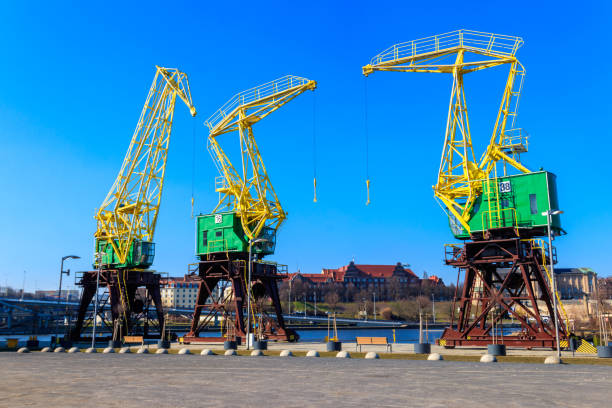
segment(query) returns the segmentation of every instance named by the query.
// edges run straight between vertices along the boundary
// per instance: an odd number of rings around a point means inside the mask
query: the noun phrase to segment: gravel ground
[[[485,364],[479,363],[319,358],[237,357],[187,355],[79,354],[59,354],[33,352],[29,354],[0,353],[0,406],[81,407],[155,407],[159,406],[178,407],[256,407],[269,406],[292,407],[339,407],[348,406],[399,407],[414,406],[437,407],[459,407],[471,403],[488,406],[519,407],[539,407],[608,406],[612,396],[612,368],[602,366],[553,366],[534,364]]]

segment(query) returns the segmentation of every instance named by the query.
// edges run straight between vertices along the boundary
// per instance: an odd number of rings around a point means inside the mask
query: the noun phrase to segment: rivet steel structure
[[[94,266],[100,270],[100,286],[108,289],[112,319],[110,327],[113,333],[113,341],[130,334],[134,322],[142,313],[143,305],[148,305],[150,300],[155,305],[159,326],[163,326],[163,314],[160,291],[160,275],[147,269],[152,265],[155,253],[154,234],[161,201],[175,105],[177,97],[187,105],[193,117],[197,113],[192,101],[187,75],[177,69],[156,66],[156,72],[136,128],[117,178],[95,216],[97,223],[94,252],[102,255],[97,257]],[[83,289],[76,326],[71,335],[75,340],[80,338],[87,307],[96,294],[97,271],[83,273],[78,283]],[[136,293],[139,287],[146,287],[147,299],[137,299]]]
[[[286,266],[264,261],[263,257],[274,253],[277,230],[286,218],[286,214],[271,183],[253,133],[253,125],[306,91],[316,89],[316,82],[305,78],[289,75],[236,94],[204,123],[209,127],[208,145],[210,153],[220,174],[216,182],[216,190],[219,194],[219,202],[211,214],[197,216],[196,230],[196,254],[199,259],[197,274],[202,281],[197,297],[195,311],[190,331],[184,338],[185,342],[211,341],[216,339],[199,337],[201,330],[212,322],[216,314],[224,317],[224,337],[215,340],[246,338],[247,332],[254,333],[258,339],[276,339],[294,341],[298,339],[297,333],[285,327],[277,285],[278,281],[286,278]],[[241,167],[236,169],[222,146],[221,139],[226,140],[228,135],[237,135]],[[255,323],[252,328],[245,328],[244,309],[247,304],[253,306],[248,320]],[[264,302],[268,297],[271,301],[271,308],[276,316],[272,319],[266,312]],[[207,309],[209,313],[202,318],[201,313]],[[206,304],[209,299],[213,303],[209,309]],[[223,289],[214,289],[218,285]]]
[[[558,209],[556,176],[546,171],[532,172],[519,162],[521,154],[527,152],[527,135],[522,129],[515,127],[525,70],[515,55],[524,42],[520,37],[465,30],[451,32],[393,45],[373,58],[361,69],[366,77],[376,71],[385,71],[451,74],[453,79],[442,154],[434,194],[448,215],[450,228],[454,236],[465,241],[463,245],[446,245],[446,264],[459,268],[457,287],[462,273],[464,277],[461,293],[456,293],[450,327],[445,330],[439,343],[448,347],[497,343],[527,347],[554,347],[556,343],[553,299],[548,268],[556,259],[556,251],[539,238],[548,235],[549,222],[541,212]],[[475,154],[470,127],[463,78],[466,74],[500,66],[509,67],[496,120],[488,144],[478,160]],[[518,333],[504,332],[502,320],[511,316],[521,327]],[[555,214],[550,223],[552,234],[563,234],[559,216]],[[565,322],[559,316],[558,325],[562,340],[568,336]],[[503,174],[498,175],[498,166],[502,167]]]

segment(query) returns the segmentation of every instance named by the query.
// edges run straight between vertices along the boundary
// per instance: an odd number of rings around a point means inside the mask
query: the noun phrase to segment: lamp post
[[[432,293],[432,316],[433,322],[435,325],[435,302],[434,293]]]
[[[68,256],[63,256],[61,259],[60,276],[58,294],[58,302],[57,300],[58,306],[59,306],[62,296],[61,297],[62,289],[62,279],[64,274],[65,274],[70,277],[70,270],[64,271],[63,267],[64,263],[65,260],[72,259],[80,259],[80,256],[74,255],[66,255]],[[59,329],[58,331],[58,339],[59,337]]]
[[[552,243],[552,233],[551,229],[552,217],[554,215],[558,215],[563,213],[563,211],[552,209],[542,213],[542,215],[547,217],[548,236],[549,246],[549,258],[551,274],[552,285],[554,312],[553,310],[556,336],[556,340],[557,356],[560,361],[560,357],[561,359],[559,336],[558,320],[557,305],[557,299],[556,280],[554,270],[553,248]]]
[[[373,293],[373,308],[374,320],[377,320],[376,313],[376,288]]]
[[[291,315],[291,298],[292,284],[293,280],[297,277],[297,274],[299,274],[299,269],[298,272],[292,276],[289,280],[289,299],[288,314]]]
[[[250,348],[250,343],[251,307],[251,293],[250,289],[252,270],[252,245],[262,242],[267,242],[268,240],[263,238],[259,238],[254,240],[249,240],[248,268],[248,282],[246,282],[247,296],[247,336],[246,340],[247,342],[246,349],[249,350]]]
[[[98,310],[98,306],[99,300],[98,296],[99,284],[100,274],[102,266],[102,260],[103,252],[96,252],[95,255],[97,259],[98,263],[97,277],[96,282],[96,289],[95,293],[94,310],[93,323],[92,340],[91,347],[95,349],[96,333],[97,324]]]

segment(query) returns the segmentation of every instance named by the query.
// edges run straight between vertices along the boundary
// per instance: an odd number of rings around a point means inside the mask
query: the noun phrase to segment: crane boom
[[[219,201],[212,213],[217,213],[224,208],[233,210],[240,221],[245,235],[250,239],[258,237],[264,227],[277,231],[286,217],[285,213],[271,183],[253,134],[252,125],[269,115],[304,92],[316,89],[316,82],[308,79],[289,75],[236,94],[204,123],[209,127],[208,148],[220,174],[216,183],[216,191],[220,193]],[[239,135],[242,168],[239,172],[233,165],[219,143],[219,136],[237,131]]]
[[[453,75],[453,83],[446,126],[444,146],[434,193],[450,213],[448,217],[459,222],[469,234],[470,228],[469,222],[473,214],[473,207],[477,197],[483,192],[483,180],[488,180],[498,161],[503,161],[523,173],[530,173],[519,161],[519,154],[527,151],[526,138],[521,130],[514,127],[525,70],[516,57],[516,52],[523,44],[523,40],[519,37],[486,33],[467,30],[458,30],[451,32],[393,45],[373,58],[362,70],[365,76],[377,71],[436,73],[447,73]],[[478,161],[474,155],[462,75],[469,73],[506,64],[510,67],[496,122],[488,146]]]
[[[187,75],[177,69],[156,66],[156,72],[137,125],[119,173],[107,196],[94,216],[97,221],[97,230],[95,234],[96,250],[104,253],[101,264],[119,267],[148,267],[152,262],[154,251],[152,243],[162,194],[167,156],[171,133],[174,110],[177,95],[187,106],[192,116],[197,115],[192,100]]]

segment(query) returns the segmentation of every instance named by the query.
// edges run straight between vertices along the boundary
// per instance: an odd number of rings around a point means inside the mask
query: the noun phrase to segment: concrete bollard
[[[225,351],[224,355],[227,356],[233,356],[237,355],[236,350],[232,349],[229,349]]]
[[[428,343],[418,343],[414,344],[414,350],[415,354],[430,354],[431,352],[431,345]]]
[[[375,352],[369,352],[365,355],[365,359],[379,359],[379,355]]]
[[[549,356],[544,360],[544,364],[562,364],[562,360],[558,357],[555,355],[551,355],[553,356]]]
[[[284,350],[278,355],[281,357],[292,357],[293,355],[293,353],[289,350]]]
[[[80,349],[78,347],[74,346],[75,347],[71,347],[68,351],[68,353],[74,354],[75,353],[79,353],[80,351]]]
[[[192,354],[191,353],[191,351],[187,348],[183,348],[178,351],[179,356],[180,355]]]
[[[336,354],[336,358],[351,358],[350,354],[346,351],[340,351]]]
[[[156,350],[156,354],[168,354],[168,350],[164,348],[161,348]],[[140,352],[140,349],[137,351]]]
[[[149,354],[149,350],[145,347],[140,347],[137,351],[136,353],[139,354]],[[160,350],[164,350],[168,351],[165,349],[158,349]],[[164,354],[166,354],[165,352]]]
[[[90,347],[85,350],[85,353],[91,354],[93,353],[97,353],[97,352],[96,348]]]
[[[43,348],[39,351],[44,352],[52,352],[52,350],[49,346]]]
[[[253,356],[264,356],[264,354],[262,350],[260,349],[256,349],[252,351],[250,355]]]
[[[207,349],[203,349],[200,353],[200,355],[206,356],[215,355],[212,351],[213,350]]]
[[[17,350],[17,353],[30,353],[30,350],[26,347],[22,347]]]
[[[54,349],[54,353],[61,353],[65,352],[65,349],[64,348],[60,346],[61,347],[58,347]]]
[[[115,350],[113,348],[109,347],[108,347],[103,350],[103,354],[106,354],[115,353]]]
[[[311,350],[307,352],[306,357],[318,357],[320,356],[318,352],[319,351],[313,350]]]
[[[120,354],[126,354],[131,353],[131,351],[129,347],[122,347],[119,351]]]
[[[427,360],[430,361],[439,361],[443,360],[443,356],[438,353],[431,353],[430,355],[429,353]]]
[[[497,362],[497,358],[493,355],[489,354],[486,354],[481,357],[480,362],[485,363],[492,363]]]

